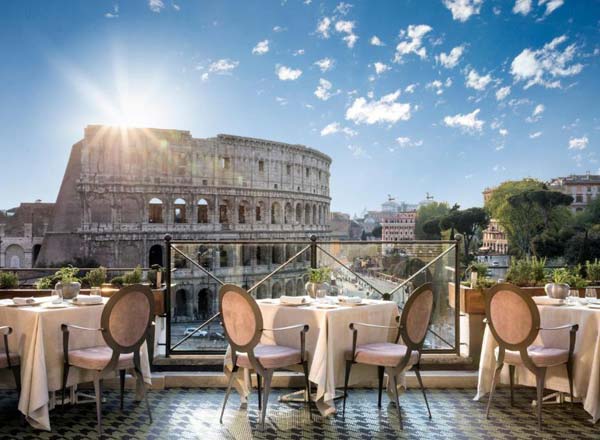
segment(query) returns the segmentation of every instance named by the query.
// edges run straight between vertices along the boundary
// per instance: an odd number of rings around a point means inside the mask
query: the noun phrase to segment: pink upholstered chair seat
[[[259,363],[265,368],[270,369],[284,368],[284,367],[301,363],[301,351],[302,350],[290,347],[277,345],[259,344],[258,343],[254,349],[254,354]],[[237,361],[237,365],[242,368],[253,368],[246,353],[238,353]]]
[[[19,365],[19,363],[20,359],[18,354],[10,352],[9,354],[11,365],[14,366]],[[0,368],[7,368],[8,364],[7,357],[5,352],[1,352],[3,353],[0,353]]]
[[[527,348],[527,351],[529,356],[537,367],[549,367],[564,364],[568,362],[569,351],[566,349],[554,348],[534,345]],[[523,363],[520,353],[517,351],[505,350],[504,362],[508,364],[518,365]],[[496,348],[495,353],[497,358],[499,352],[499,348]]]
[[[69,364],[76,367],[91,370],[101,370],[105,368],[112,358],[113,350],[107,346],[97,346],[88,348],[73,350],[69,350]],[[133,353],[120,354],[117,369],[125,369],[134,368],[134,357]]]
[[[361,345],[356,348],[356,355],[354,361],[358,363],[388,367],[393,367],[397,366],[402,358],[406,355],[407,347],[403,344],[387,343],[376,343]],[[406,367],[408,368],[417,363],[419,355],[417,351],[412,351],[410,357],[409,361]],[[351,352],[346,354],[347,359],[352,357],[352,353]]]

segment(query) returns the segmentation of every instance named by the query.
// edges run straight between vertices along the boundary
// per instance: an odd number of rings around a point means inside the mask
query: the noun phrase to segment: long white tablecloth
[[[360,322],[390,326],[396,325],[395,319],[398,314],[397,303],[389,301],[371,301],[366,305],[350,307],[341,306],[331,309],[320,309],[316,305],[297,307],[286,306],[268,302],[271,300],[259,300],[258,303],[262,313],[264,328],[275,328],[298,324],[308,324],[310,329],[306,336],[306,348],[309,353],[309,380],[317,386],[316,403],[321,413],[326,416],[335,412],[334,399],[337,387],[343,387],[345,366],[345,353],[352,349],[352,333],[349,329],[350,322]],[[264,332],[261,343],[274,344],[300,348],[300,332],[295,330],[276,332]],[[358,344],[391,341],[395,336],[395,332],[382,329],[374,329],[358,328]],[[350,384],[371,383],[377,378],[376,367],[355,364],[352,368]],[[244,398],[250,392],[245,381],[240,381],[235,386]],[[226,359],[226,367],[230,359],[229,355]]]
[[[49,415],[49,392],[61,390],[62,386],[63,358],[63,344],[61,324],[66,323],[88,327],[99,328],[101,316],[104,304],[89,306],[74,306],[58,309],[49,309],[38,306],[16,307],[0,306],[0,325],[12,326],[13,332],[8,338],[10,350],[18,353],[21,358],[21,376],[22,388],[18,407],[33,427],[38,429],[51,430]],[[101,332],[95,332],[72,330],[69,341],[69,348],[74,349],[105,345]],[[73,367],[70,369],[67,384],[70,386],[93,380],[92,372]],[[145,343],[141,352],[141,367],[145,382],[151,385],[149,361]],[[11,375],[5,370],[1,377],[2,384],[15,385]]]
[[[582,400],[584,409],[591,415],[594,423],[600,419],[600,310],[580,306],[539,306],[541,321],[541,327],[554,327],[567,324],[579,324],[574,353],[574,397]],[[479,370],[478,389],[475,397],[476,401],[490,392],[495,362],[494,351],[498,344],[487,327],[484,334]],[[569,348],[569,330],[558,330],[556,331],[541,331],[534,344],[560,348]],[[558,366],[547,369],[545,388],[568,393],[569,387],[565,366]],[[515,383],[530,386],[536,386],[535,376],[524,367],[517,367],[515,375]],[[509,383],[508,369],[505,363],[501,376],[501,383]]]

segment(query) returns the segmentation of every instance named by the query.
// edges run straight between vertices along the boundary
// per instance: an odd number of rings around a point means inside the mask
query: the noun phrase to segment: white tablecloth
[[[579,324],[574,353],[574,370],[573,377],[575,397],[582,400],[584,409],[591,415],[594,423],[600,418],[600,310],[589,308],[585,306],[538,306],[541,318],[541,327],[554,327],[567,324]],[[475,399],[478,400],[488,393],[491,388],[492,378],[495,365],[495,358],[494,351],[498,344],[487,327],[484,334],[479,370],[478,390]],[[534,343],[550,347],[569,348],[569,330],[557,330],[555,331],[540,331],[538,338]],[[569,387],[565,366],[558,366],[547,369],[545,388],[568,393]],[[524,367],[517,367],[515,375],[515,383],[535,387],[535,376]],[[501,377],[501,383],[509,383],[508,370],[505,363]]]
[[[71,306],[67,308],[57,309],[47,309],[40,306],[16,307],[0,307],[0,325],[12,326],[13,332],[8,338],[10,350],[18,353],[21,358],[21,376],[22,388],[18,407],[33,427],[39,429],[50,430],[49,407],[49,392],[61,390],[62,386],[63,358],[63,340],[60,324],[66,323],[95,328],[99,328],[101,315],[104,305]],[[72,330],[69,341],[69,349],[75,349],[96,346],[105,344],[100,332]],[[94,373],[73,367],[69,370],[68,386],[91,381]],[[145,382],[151,385],[148,357],[145,343],[141,352],[141,367]],[[14,378],[5,370],[1,377],[2,384],[9,384],[14,388]]]
[[[259,300],[258,303],[263,316],[263,324],[265,328],[276,328],[299,324],[308,324],[310,329],[306,336],[306,348],[309,353],[309,380],[317,386],[317,406],[324,416],[335,412],[334,400],[336,387],[343,387],[345,367],[345,353],[352,349],[352,333],[349,329],[350,322],[361,322],[380,325],[393,326],[398,312],[397,303],[389,301],[372,301],[367,305],[348,307],[339,306],[333,309],[321,309],[314,305],[299,307],[284,306]],[[265,331],[261,343],[274,344],[300,348],[300,330],[274,332]],[[383,329],[358,328],[358,344],[391,341],[396,333]],[[376,367],[354,364],[349,384],[370,383],[377,378]],[[242,396],[246,396],[249,391],[245,383],[240,382],[235,385]],[[228,356],[225,363],[231,362]]]

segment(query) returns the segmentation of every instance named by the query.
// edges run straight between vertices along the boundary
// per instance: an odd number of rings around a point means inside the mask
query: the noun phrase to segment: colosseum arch
[[[323,224],[322,217],[323,219],[323,212],[322,207],[320,204],[318,207],[318,223],[319,225]]]
[[[304,295],[304,284],[302,280],[303,279],[297,279],[296,282],[296,291],[297,295]]]
[[[297,203],[295,209],[295,223],[297,224],[301,224],[302,222],[302,205],[301,203]]]
[[[176,322],[179,318],[183,318],[187,317],[187,290],[183,289],[178,289],[175,293],[175,309],[174,313]]]
[[[164,223],[163,212],[163,203],[161,199],[157,198],[152,198],[149,202],[149,207],[148,205],[149,210],[148,223]]]
[[[311,209],[309,204],[307,203],[304,210],[305,211],[304,220],[304,225],[310,225],[311,223],[310,224]]]
[[[268,288],[264,282],[263,284],[259,285],[257,289],[256,290],[256,299],[263,299],[268,298]]]
[[[231,219],[231,207],[229,201],[225,199],[220,202],[219,207],[219,223],[224,224],[229,224]]]
[[[255,223],[260,224],[260,223],[264,223],[266,222],[265,217],[266,214],[265,209],[265,203],[262,201],[258,201],[255,206]]]
[[[285,286],[285,295],[290,296],[295,296],[295,285],[294,280],[287,280]]]
[[[199,290],[198,295],[197,314],[200,319],[206,319],[212,315],[213,309],[212,311],[214,298],[213,292],[208,288],[206,287]]]
[[[238,223],[241,224],[251,223],[250,210],[250,205],[248,201],[244,200],[243,200],[239,203],[238,210]]]
[[[272,258],[272,263],[275,264],[282,264],[284,261],[284,252],[283,245],[273,245],[271,246]]]
[[[272,293],[271,297],[274,298],[278,298],[281,296],[282,292],[282,287],[280,282],[278,281],[274,283],[273,284],[271,289]]]
[[[20,246],[16,244],[11,244],[6,248],[5,253],[5,265],[9,268],[15,268],[13,269],[23,268],[25,265],[25,254],[24,249]]]
[[[313,205],[312,208],[312,224],[315,225],[317,224],[317,214],[316,205]]]
[[[206,199],[202,198],[198,200],[197,205],[197,223],[204,224],[210,223],[209,222],[209,205]]]
[[[174,202],[173,209],[173,221],[178,224],[182,224],[187,222],[186,215],[186,208],[187,204],[185,200],[181,198],[177,198]]]
[[[284,214],[284,224],[292,224],[293,222],[293,209],[291,203],[287,202],[285,205]]]
[[[163,251],[163,247],[159,244],[154,244],[156,245],[151,246],[149,250],[149,257],[148,261],[149,263],[149,267],[150,267],[157,264],[163,267],[164,267]]]
[[[271,224],[281,224],[281,205],[277,202],[273,202],[271,206]]]

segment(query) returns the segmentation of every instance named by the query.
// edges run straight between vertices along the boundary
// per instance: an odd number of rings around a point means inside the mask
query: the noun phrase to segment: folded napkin
[[[288,296],[284,295],[280,297],[280,303],[285,304],[291,304],[295,305],[300,304],[304,304],[310,302],[310,298],[307,296]]]
[[[79,295],[73,299],[73,303],[78,304],[99,304],[103,302],[102,296],[98,295]]]
[[[358,297],[342,296],[340,296],[338,300],[342,303],[356,304],[360,304],[362,302],[362,298]]]
[[[13,300],[14,304],[19,305],[26,305],[35,303],[35,299],[32,297],[14,297]]]
[[[556,305],[565,303],[564,299],[555,298],[551,298],[546,296],[533,296],[532,298],[537,305]]]

